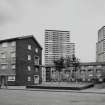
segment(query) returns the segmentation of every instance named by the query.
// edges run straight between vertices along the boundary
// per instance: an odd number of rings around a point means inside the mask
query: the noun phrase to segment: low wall
[[[98,83],[94,85],[94,88],[99,88],[97,89],[105,88],[105,83]]]
[[[39,89],[52,89],[65,90],[80,90],[89,88],[94,87],[94,84],[89,84],[84,86],[78,87],[70,87],[62,86],[64,87],[58,86],[40,86],[34,85],[26,86],[26,88]]]

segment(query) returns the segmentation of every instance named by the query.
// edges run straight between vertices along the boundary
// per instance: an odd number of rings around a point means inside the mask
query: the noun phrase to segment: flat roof
[[[105,62],[80,62],[80,65],[85,65],[83,66],[87,65],[85,66],[91,65],[89,66],[101,65],[105,65]]]
[[[69,32],[71,31],[67,31],[57,30],[50,30],[46,29],[45,31],[54,31],[65,32]]]
[[[96,66],[101,65],[105,65],[105,62],[80,62],[80,66],[95,66],[98,65]],[[52,64],[48,65],[44,65],[42,66],[49,67],[54,67],[54,64],[50,65]]]

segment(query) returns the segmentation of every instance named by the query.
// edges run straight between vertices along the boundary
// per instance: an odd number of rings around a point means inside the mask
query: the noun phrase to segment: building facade
[[[53,64],[54,60],[56,60],[60,58],[61,57],[65,57],[72,56],[75,52],[75,45],[74,43],[70,43],[70,32],[68,31],[51,30],[45,30],[45,64],[48,65]]]
[[[35,38],[31,35],[27,36],[26,36],[14,38],[2,40],[0,42],[0,83],[3,85],[7,84],[8,85],[30,85],[37,84],[41,82],[41,69],[40,65],[42,64],[42,48]]]
[[[69,67],[61,70],[63,71],[61,71],[59,76],[59,72],[55,70],[55,67],[51,65],[47,66],[46,69],[46,80],[47,82],[52,81],[58,81],[59,77],[60,79],[60,81],[65,82],[77,82],[75,81],[82,82],[101,82],[105,81],[105,63],[103,62],[89,62],[85,63],[80,63],[80,66],[78,70],[76,72],[73,67]]]
[[[96,44],[96,61],[99,62],[104,62],[105,60],[105,26],[103,26],[100,30],[99,28],[98,35],[98,42]]]
[[[80,67],[79,78],[82,80],[80,81],[87,82],[93,82],[91,81],[101,82],[105,81],[105,63],[103,62],[90,62],[86,63],[81,63],[81,69]]]
[[[44,65],[41,67],[42,79],[42,83],[46,83],[46,67]]]

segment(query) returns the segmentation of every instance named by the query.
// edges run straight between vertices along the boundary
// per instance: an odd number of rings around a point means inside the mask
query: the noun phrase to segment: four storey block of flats
[[[6,85],[4,84],[11,85],[29,85],[40,84],[42,80],[41,77],[41,73],[42,55],[42,48],[38,42],[33,35],[28,35],[30,36],[25,36],[13,38],[2,40],[0,40],[0,81],[1,85]]]

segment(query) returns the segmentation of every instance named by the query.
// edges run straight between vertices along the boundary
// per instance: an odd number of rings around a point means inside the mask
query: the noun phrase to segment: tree
[[[77,59],[73,53],[72,57],[69,57],[69,56],[65,58],[65,65],[64,63],[65,67],[74,67],[76,72],[77,68],[78,66],[79,68],[80,63],[78,57]]]
[[[68,57],[64,58],[62,57],[59,59],[54,61],[54,64],[56,71],[60,72],[59,73],[59,83],[60,81],[60,75],[63,68],[68,69],[70,67],[74,68],[73,69],[73,72],[71,69],[72,78],[76,79],[76,71],[79,70],[80,64],[79,59],[75,57],[74,53],[72,56],[73,57]]]
[[[65,58],[65,68],[73,66],[72,65],[72,58],[68,56],[68,57]]]
[[[80,62],[78,58],[73,54],[71,57],[66,57],[65,60],[65,68],[69,68],[70,67],[74,69],[71,69],[71,72],[72,78],[76,79],[76,72],[79,70],[80,66]]]
[[[64,58],[62,56],[60,59],[56,60],[54,60],[54,63],[56,71],[60,72],[59,73],[59,83],[60,81],[60,76],[61,72],[64,67]]]
[[[77,59],[73,53],[72,57],[72,61],[74,70],[73,76],[76,81],[77,79],[77,71],[79,70],[80,66],[80,62],[78,58]]]

